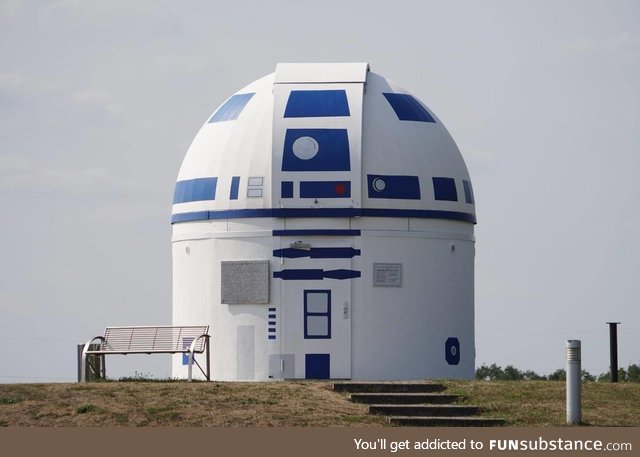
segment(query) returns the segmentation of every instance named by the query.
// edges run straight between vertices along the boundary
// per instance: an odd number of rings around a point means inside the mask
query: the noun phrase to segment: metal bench
[[[210,379],[210,358],[208,326],[126,326],[122,327],[107,327],[103,336],[96,336],[86,343],[83,348],[81,364],[81,382],[86,382],[87,356],[93,354],[103,358],[108,354],[144,354],[163,353],[174,354],[179,353],[188,354],[188,380],[192,381],[192,369],[194,362],[209,381]],[[206,353],[206,372],[195,358],[195,353],[199,354]],[[106,373],[103,359],[99,373],[103,379]],[[95,368],[89,364],[89,369],[95,372]]]

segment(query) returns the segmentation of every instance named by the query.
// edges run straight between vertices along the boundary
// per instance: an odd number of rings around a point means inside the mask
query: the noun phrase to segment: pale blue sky
[[[173,188],[180,163],[199,126],[223,100],[249,82],[274,71],[277,62],[315,62],[369,61],[372,69],[413,92],[439,116],[461,148],[471,175],[477,200],[476,313],[477,363],[495,363],[548,373],[564,366],[564,340],[583,340],[583,367],[597,374],[608,370],[608,320],[620,320],[620,365],[640,362],[640,294],[639,183],[640,159],[640,4],[636,1],[322,1],[187,2],[138,0],[105,2],[69,0],[47,2],[4,0],[0,1],[0,301],[0,382],[75,380],[75,345],[101,332],[106,325],[170,323],[171,315],[170,213]],[[138,372],[169,376],[166,357],[113,357],[108,362],[112,377]]]

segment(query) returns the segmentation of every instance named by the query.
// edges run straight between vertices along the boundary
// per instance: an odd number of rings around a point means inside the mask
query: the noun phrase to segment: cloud
[[[129,197],[142,194],[147,195],[155,190],[152,185],[143,181],[121,176],[109,169],[97,167],[79,169],[48,166],[25,155],[11,154],[0,155],[0,194],[34,195],[41,196],[89,196],[120,195]]]
[[[28,95],[42,95],[61,92],[64,88],[63,84],[53,81],[49,81],[38,78],[33,78],[25,75],[20,72],[12,72],[10,73],[0,73],[0,91],[17,92]]]
[[[209,59],[203,56],[190,56],[180,55],[169,53],[156,57],[153,63],[160,69],[167,70],[173,70],[177,69],[184,73],[199,73],[204,71],[211,63]]]
[[[640,60],[640,37],[624,33],[613,36],[602,38],[597,40],[591,37],[576,37],[563,40],[559,44],[560,53],[566,56],[573,57],[611,57],[632,63]]]
[[[480,161],[492,161],[496,159],[496,155],[494,151],[487,150],[476,147],[471,145],[465,144],[461,144],[460,147],[461,152],[465,158],[474,159]]]
[[[114,101],[110,93],[104,91],[94,90],[81,90],[83,91],[78,91],[71,94],[71,99],[77,104],[97,107],[109,113],[110,115],[115,116],[122,114],[124,108],[123,105]]]
[[[23,0],[2,0],[0,3],[0,19],[12,19],[23,9],[25,5]]]
[[[154,10],[158,6],[158,2],[153,0],[134,0],[136,1],[124,0],[94,1],[89,0],[59,0],[41,9],[39,13],[41,18],[46,19],[52,18],[57,15],[72,14],[82,16],[86,18],[97,19],[102,17],[107,18],[111,16],[132,15],[144,15]]]

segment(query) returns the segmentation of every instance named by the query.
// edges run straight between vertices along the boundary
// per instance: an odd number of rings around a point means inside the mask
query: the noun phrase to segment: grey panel
[[[307,335],[312,336],[325,337],[329,335],[328,323],[329,321],[327,316],[307,316]]]
[[[278,355],[271,355],[269,358],[269,377],[275,379],[293,379],[295,376],[295,358],[294,354],[280,354]]]
[[[373,270],[374,287],[402,287],[402,263],[373,263]]]
[[[221,302],[227,304],[269,304],[269,264],[268,260],[257,260],[255,261],[221,261]]]
[[[307,292],[306,296],[307,300],[307,313],[328,313],[328,293],[324,292]]]
[[[255,378],[255,327],[252,325],[239,325],[237,328],[237,332],[236,373],[237,379],[244,380],[251,380]]]

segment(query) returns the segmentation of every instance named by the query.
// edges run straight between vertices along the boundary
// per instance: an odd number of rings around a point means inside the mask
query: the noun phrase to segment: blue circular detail
[[[460,344],[458,338],[454,337],[451,337],[446,340],[445,345],[445,357],[449,365],[458,365],[460,361]]]

